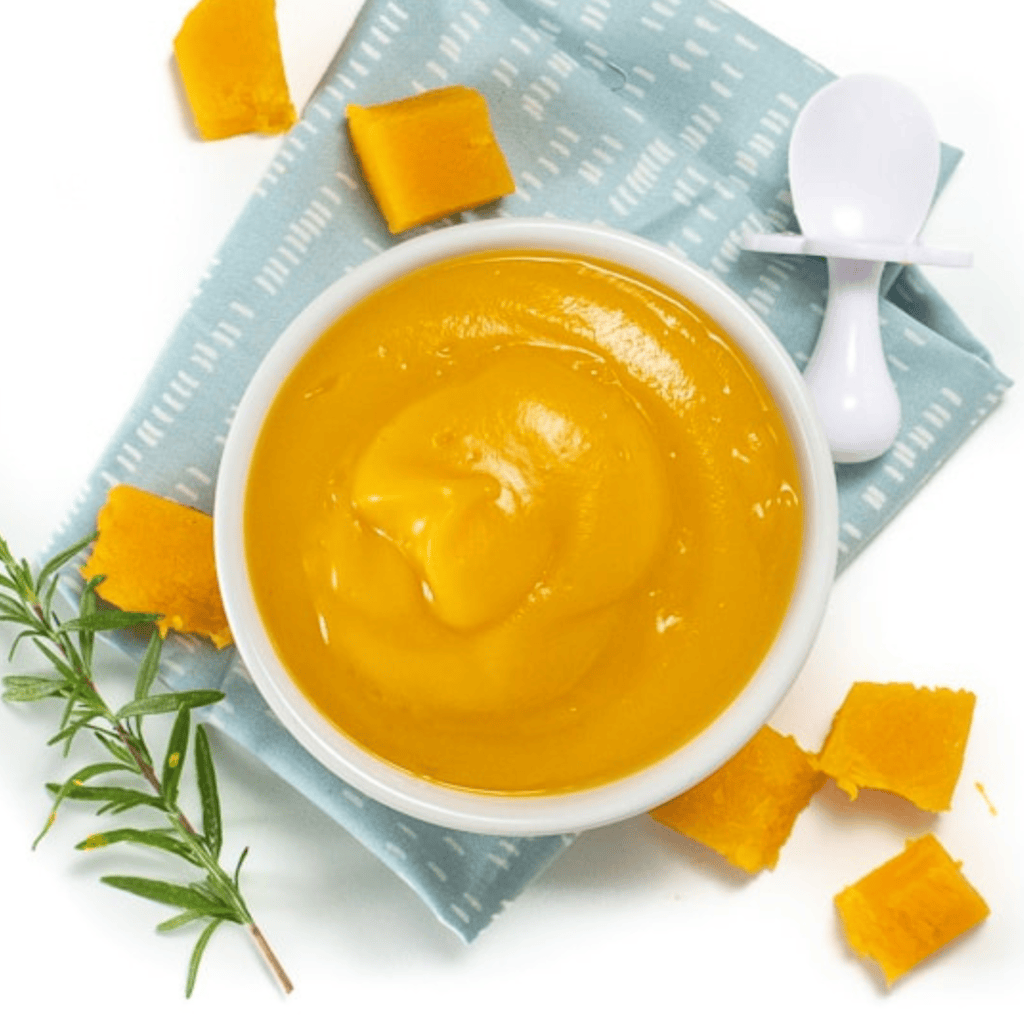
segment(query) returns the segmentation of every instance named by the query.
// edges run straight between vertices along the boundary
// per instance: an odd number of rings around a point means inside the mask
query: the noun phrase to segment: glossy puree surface
[[[255,448],[246,491],[245,550],[257,604],[279,656],[301,690],[344,734],[397,766],[443,783],[479,791],[551,794],[619,778],[665,755],[709,724],[739,692],[775,638],[794,586],[803,526],[798,469],[780,414],[745,357],[704,313],[652,281],[597,259],[504,250],[459,258],[416,271],[358,303],[314,344],[279,390]]]

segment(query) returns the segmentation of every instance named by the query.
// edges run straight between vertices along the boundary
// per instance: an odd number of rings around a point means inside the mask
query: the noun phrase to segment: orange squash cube
[[[202,512],[122,483],[112,488],[97,518],[99,535],[81,574],[87,579],[102,575],[106,579],[96,588],[99,596],[122,610],[162,614],[156,624],[163,637],[171,630],[207,636],[219,649],[228,645],[232,639],[220,596],[214,559],[212,518]]]
[[[969,691],[918,687],[909,683],[876,683],[860,682],[853,685],[834,720],[816,765],[854,799],[861,787],[895,792],[925,811],[944,811],[950,808],[952,794],[960,774],[976,698]]]
[[[935,837],[930,834],[908,842],[904,851],[837,895],[835,901],[849,944],[856,952],[877,962],[889,985],[926,958],[986,918],[989,912],[987,904],[961,873],[959,863],[953,860]]]
[[[797,818],[823,783],[825,777],[815,769],[809,756],[793,739],[765,726],[729,761],[701,783],[650,812],[655,820],[712,848],[734,865],[752,874],[776,865],[780,851],[790,834]]]
[[[347,109],[350,136],[365,179],[392,233],[398,233],[459,211],[476,207],[515,191],[515,183],[492,130],[485,97],[475,89],[460,84],[373,106],[350,105]]]
[[[214,140],[250,132],[279,133],[288,130],[298,118],[291,100],[285,75],[276,19],[275,0],[201,0],[186,17],[174,42],[174,50],[186,93],[198,131],[205,140]]]

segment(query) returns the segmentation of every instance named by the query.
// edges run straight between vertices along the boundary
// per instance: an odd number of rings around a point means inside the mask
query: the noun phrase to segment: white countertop
[[[274,989],[240,932],[224,929],[213,939],[191,1004],[182,1001],[188,938],[154,934],[160,909],[97,884],[98,869],[71,848],[92,827],[88,814],[69,813],[35,853],[29,847],[49,808],[42,784],[71,771],[45,744],[53,719],[49,709],[0,707],[0,875],[6,888],[0,932],[0,1017],[33,1011],[83,1022],[105,1020],[113,1002],[150,1021],[246,1019],[437,1020],[569,1020],[789,1018],[796,1021],[1015,1019],[1024,1006],[1024,645],[1024,455],[1024,413],[1015,387],[996,412],[840,579],[813,655],[773,723],[814,749],[851,682],[862,679],[969,688],[979,696],[974,726],[952,811],[936,819],[865,794],[855,806],[827,788],[801,817],[775,871],[743,881],[698,848],[644,818],[586,835],[469,948],[453,937],[389,871],[251,758],[216,741],[228,845],[250,844],[248,901],[297,986],[287,1000]],[[167,339],[203,270],[275,151],[277,140],[250,137],[203,145],[190,132],[171,62],[171,41],[193,0],[56,0],[5,7],[0,76],[6,104],[1,172],[4,242],[0,254],[0,531],[18,553],[30,556],[46,542]],[[974,250],[974,269],[927,272],[1009,376],[1024,379],[1024,240],[1023,63],[1005,1],[866,0],[831,6],[812,0],[739,0],[731,5],[838,74],[872,70],[901,79],[928,103],[944,139],[967,153],[925,234],[932,243]],[[988,922],[888,992],[845,948],[831,902],[836,892],[900,850],[905,837],[933,828],[993,909]],[[278,0],[282,35],[294,98],[304,101],[341,40],[359,0]],[[103,871],[133,868],[130,852]],[[975,784],[981,782],[995,807],[993,815]],[[0,625],[4,652],[12,633]]]

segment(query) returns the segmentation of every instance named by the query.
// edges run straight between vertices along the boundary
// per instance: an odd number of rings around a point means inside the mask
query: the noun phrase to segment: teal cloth
[[[90,532],[109,486],[121,480],[210,511],[224,432],[233,408],[260,360],[291,319],[331,281],[394,243],[362,181],[345,132],[345,104],[379,102],[459,81],[486,94],[497,135],[515,176],[517,192],[494,206],[459,218],[548,215],[606,224],[656,240],[715,273],[749,303],[776,332],[799,365],[806,360],[819,329],[827,281],[823,260],[745,253],[739,243],[744,231],[795,229],[786,189],[786,144],[795,113],[832,75],[715,0],[662,0],[658,3],[565,0],[369,0],[296,127],[288,134],[101,460],[53,547]],[[216,686],[227,692],[208,719],[330,815],[414,888],[440,919],[469,941],[559,855],[572,837],[513,839],[452,833],[394,813],[348,788],[318,765],[273,719],[232,648],[220,653],[192,638],[171,636],[162,677],[171,687]],[[839,468],[843,567],[855,557],[996,404],[1009,382],[917,270],[892,268],[882,310],[884,340],[905,410],[905,426],[891,454],[871,464]],[[943,182],[959,156],[944,149]]]

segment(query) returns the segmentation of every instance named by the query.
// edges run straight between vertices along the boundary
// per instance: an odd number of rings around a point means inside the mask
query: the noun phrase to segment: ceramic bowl
[[[238,408],[226,441],[217,484],[214,519],[217,565],[226,610],[238,650],[257,687],[286,729],[326,768],[365,795],[419,819],[455,829],[502,835],[533,835],[578,832],[643,813],[697,783],[726,761],[763,725],[798,676],[817,634],[835,572],[838,517],[834,470],[827,445],[801,376],[776,337],[739,297],[710,274],[657,245],[630,235],[599,227],[548,220],[495,219],[448,227],[399,243],[333,283],[286,328],[257,371]],[[511,796],[469,792],[430,782],[388,764],[349,739],[321,716],[285,670],[263,625],[249,585],[243,543],[243,511],[249,460],[265,414],[282,382],[308,348],[348,307],[387,283],[424,265],[463,254],[500,249],[540,249],[607,259],[650,276],[703,308],[740,346],[763,379],[779,407],[797,457],[804,499],[804,533],[797,580],[782,626],[765,658],[738,696],[712,724],[681,748],[637,773],[590,789],[545,796]]]

